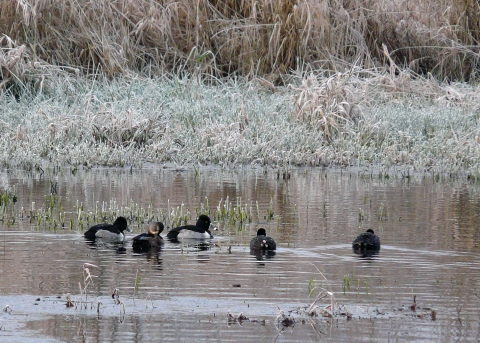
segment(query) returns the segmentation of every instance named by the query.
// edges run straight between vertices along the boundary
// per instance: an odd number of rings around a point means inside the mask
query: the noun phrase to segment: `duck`
[[[380,248],[380,240],[378,236],[376,235],[372,229],[369,229],[365,231],[367,232],[362,233],[356,237],[352,243],[352,247],[355,249],[360,249],[379,250]]]
[[[94,241],[95,239],[100,238],[106,240],[117,242],[123,242],[125,236],[124,231],[133,232],[128,226],[127,221],[125,217],[119,216],[113,224],[108,224],[104,223],[95,225],[88,230],[84,233],[84,237],[88,240]]]
[[[214,229],[210,219],[207,215],[200,215],[195,225],[189,225],[172,228],[167,234],[167,238],[171,240],[177,240],[186,238],[189,239],[212,239],[213,237],[212,232],[211,234],[210,229]]]
[[[252,238],[250,242],[250,249],[253,250],[271,251],[276,250],[276,243],[272,237],[266,236],[266,230],[263,228],[261,228],[257,230],[257,236]]]
[[[160,247],[163,243],[163,238],[159,235],[164,229],[164,224],[161,222],[153,222],[148,225],[148,233],[142,233],[136,236],[132,240],[132,246],[134,250],[138,250],[142,251],[147,250],[153,247]]]

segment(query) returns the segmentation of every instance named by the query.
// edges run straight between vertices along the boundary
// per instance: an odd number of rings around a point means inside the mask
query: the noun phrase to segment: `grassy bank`
[[[412,77],[401,70],[399,76],[383,73],[366,78],[353,71],[325,77],[320,73],[294,78],[288,87],[275,87],[261,79],[250,81],[229,81],[216,86],[208,86],[194,78],[179,79],[174,77],[157,79],[138,78],[110,80],[100,77],[94,80],[76,78],[62,72],[45,84],[42,93],[16,98],[6,93],[0,95],[1,118],[0,165],[30,169],[48,162],[56,166],[105,166],[140,165],[145,162],[185,165],[191,164],[301,166],[367,166],[372,164],[387,168],[398,165],[406,169],[445,171],[469,171],[476,174],[480,155],[478,120],[480,112],[478,87],[460,83],[441,84],[433,80]]]

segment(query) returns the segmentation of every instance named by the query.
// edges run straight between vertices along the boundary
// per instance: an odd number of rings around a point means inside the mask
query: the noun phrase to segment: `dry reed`
[[[250,76],[265,76],[267,80],[279,83],[284,75],[307,66],[317,69],[328,69],[336,72],[349,70],[352,64],[367,69],[391,66],[391,62],[422,74],[432,73],[440,80],[467,80],[478,75],[480,24],[480,7],[477,0],[421,0],[370,1],[362,0],[343,1],[291,0],[233,1],[203,0],[161,1],[133,0],[106,1],[84,0],[69,2],[57,0],[5,0],[0,3],[0,32],[4,34],[1,45],[5,49],[0,57],[2,72],[0,82],[14,81],[11,77],[22,80],[22,57],[30,56],[29,72],[37,75],[31,86],[41,81],[42,71],[36,69],[45,63],[63,68],[67,72],[101,73],[109,77],[134,73],[157,76],[167,72],[211,75],[217,77],[236,75]],[[385,57],[383,45],[390,51],[390,58]],[[12,52],[12,41],[21,49]]]

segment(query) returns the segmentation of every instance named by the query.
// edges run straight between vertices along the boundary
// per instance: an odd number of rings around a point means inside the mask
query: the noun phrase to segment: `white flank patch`
[[[112,241],[123,241],[124,237],[125,236],[121,233],[119,234],[110,232],[110,231],[105,230],[101,230],[96,233],[96,237],[99,238]]]
[[[190,230],[183,230],[178,234],[177,238],[186,238],[205,239],[209,239],[210,237],[209,232],[201,233]]]

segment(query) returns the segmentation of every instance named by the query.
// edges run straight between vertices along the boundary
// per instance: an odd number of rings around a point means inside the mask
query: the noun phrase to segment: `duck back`
[[[370,229],[363,233],[362,233],[356,237],[352,243],[352,247],[355,248],[375,249],[379,249],[380,247],[380,241],[379,237],[375,234],[373,230]]]

